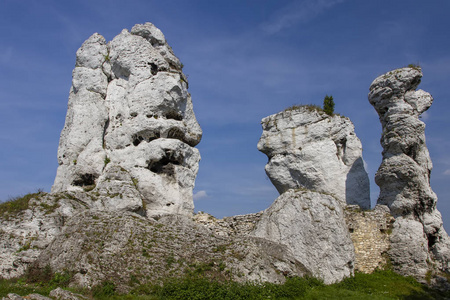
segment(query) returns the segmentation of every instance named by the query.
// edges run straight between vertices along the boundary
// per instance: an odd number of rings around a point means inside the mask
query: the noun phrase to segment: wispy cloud
[[[295,1],[287,5],[278,11],[269,21],[262,24],[262,28],[266,33],[270,34],[274,34],[284,29],[292,26],[298,23],[303,22],[307,22],[311,20],[324,11],[345,0],[303,0],[301,1]]]
[[[448,169],[444,171],[443,174],[446,175],[450,175],[450,169]]]
[[[197,192],[193,195],[193,199],[195,200],[199,200],[207,198],[208,196],[205,190],[201,190]]]

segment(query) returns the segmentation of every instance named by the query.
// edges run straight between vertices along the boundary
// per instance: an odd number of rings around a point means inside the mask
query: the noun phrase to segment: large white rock
[[[186,78],[181,69],[182,65],[167,43],[162,32],[151,23],[135,25],[131,31],[124,30],[109,43],[99,34],[92,35],[77,52],[77,56],[65,125],[61,134],[58,156],[59,165],[52,192],[71,191],[87,189],[99,197],[104,209],[118,209],[145,213],[150,216],[171,213],[191,215],[193,211],[192,193],[200,159],[199,151],[193,147],[200,142],[202,131],[195,117]],[[117,170],[121,170],[120,175],[116,176]]]
[[[381,190],[377,203],[387,205],[396,219],[393,230],[390,253],[395,269],[404,275],[412,275],[419,279],[424,280],[428,272],[437,270],[449,272],[450,249],[449,238],[442,225],[442,218],[436,207],[437,197],[430,187],[430,176],[432,165],[425,141],[425,125],[418,117],[431,106],[433,99],[430,94],[422,90],[416,90],[421,80],[422,74],[421,69],[417,67],[413,68],[408,67],[391,71],[376,78],[370,86],[369,101],[374,107],[378,113],[383,130],[381,141],[383,148],[383,160],[374,179]]]
[[[330,116],[322,111],[306,106],[300,106],[267,117],[262,120],[263,132],[258,144],[258,149],[269,157],[269,161],[265,168],[267,174],[274,185],[281,194],[292,188],[304,188],[334,195],[343,204],[356,204],[365,209],[370,208],[370,192],[368,175],[364,168],[361,143],[354,131],[354,126],[348,118],[337,115]]]
[[[288,190],[277,198],[271,206],[263,213],[260,221],[252,234],[288,246],[295,258],[302,263],[313,276],[321,278],[328,284],[339,281],[353,274],[354,268],[354,249],[344,217],[343,210],[339,201],[332,196],[317,192],[298,190]]]

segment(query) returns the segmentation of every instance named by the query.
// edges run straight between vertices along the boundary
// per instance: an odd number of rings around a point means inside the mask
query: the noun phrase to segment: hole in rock
[[[434,235],[431,234],[427,236],[428,238],[428,248],[430,249],[435,245],[437,241],[437,237]]]
[[[159,174],[165,174],[171,176],[175,175],[174,174],[174,166],[177,165],[181,165],[183,161],[182,157],[178,156],[176,156],[174,152],[170,150],[166,150],[165,152],[165,156],[158,161],[151,161],[148,165],[148,169],[153,172]]]
[[[167,134],[167,138],[177,139],[183,141],[184,137],[184,133],[181,129],[174,127],[169,130]]]
[[[132,141],[134,146],[138,146],[141,142],[145,140],[145,141],[150,142],[161,137],[159,132],[154,132],[151,130],[144,130],[132,136]]]
[[[171,111],[166,114],[166,119],[171,119],[179,121],[182,121],[183,118],[181,114],[175,111]]]
[[[136,146],[137,146],[144,140],[142,136],[136,136],[138,137],[134,137],[133,140],[133,145]]]
[[[417,150],[415,146],[413,146],[415,145],[411,146],[404,152],[406,152],[405,154],[414,160],[416,160],[417,154]]]
[[[94,174],[86,173],[87,174],[82,174],[78,176],[79,177],[75,179],[72,184],[76,186],[90,186],[95,184],[96,177]]]
[[[152,75],[156,75],[158,72],[158,66],[156,64],[152,63],[147,63],[150,65],[151,69],[151,73]]]

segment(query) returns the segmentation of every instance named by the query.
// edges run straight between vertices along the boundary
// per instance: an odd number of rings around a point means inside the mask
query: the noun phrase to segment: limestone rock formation
[[[330,116],[321,111],[309,106],[303,106],[292,108],[267,117],[262,120],[263,133],[258,144],[258,149],[269,157],[269,161],[265,168],[267,174],[279,193],[283,193],[289,189],[304,188],[334,195],[343,204],[356,204],[365,209],[370,208],[370,192],[368,175],[364,168],[361,143],[354,131],[354,126],[348,118],[336,115]]]
[[[387,205],[396,219],[391,238],[391,249],[390,253],[395,269],[402,274],[411,275],[423,280],[429,271],[449,271],[450,247],[449,238],[443,227],[440,213],[436,208],[437,198],[430,185],[430,176],[432,165],[425,141],[425,125],[418,117],[431,106],[433,99],[430,94],[422,90],[416,90],[421,80],[422,74],[421,69],[417,67],[409,67],[392,71],[380,76],[374,80],[370,87],[369,100],[378,113],[383,130],[381,141],[383,149],[383,160],[377,172],[375,180],[380,189],[378,203]]]
[[[95,201],[85,192],[72,192],[70,193],[57,193],[53,194],[37,193],[28,195],[19,200],[22,206],[21,210],[0,211],[0,248],[0,277],[7,278],[12,278],[20,276],[24,273],[31,263],[33,263],[41,253],[61,232],[69,218],[86,209],[94,209],[99,203]]]
[[[186,77],[182,72],[182,65],[166,41],[162,32],[151,23],[134,26],[131,31],[124,30],[108,44],[100,34],[95,34],[83,43],[77,54],[65,125],[61,135],[58,153],[59,165],[52,192],[92,190],[106,210],[128,210],[150,215],[173,213],[192,215],[193,211],[192,192],[200,158],[199,151],[193,147],[200,142],[202,131],[195,117]]]
[[[337,282],[353,274],[354,266],[354,249],[345,220],[342,206],[333,196],[311,191],[293,190],[291,189],[280,195],[268,209],[261,215],[261,220],[256,226],[253,235],[277,242],[288,246],[295,258],[299,261],[315,276],[323,279],[326,284]]]
[[[205,275],[219,280],[230,279],[240,282],[250,280],[276,282],[283,282],[286,276],[298,276],[311,275],[303,265],[288,251],[286,246],[263,239],[245,236],[220,236],[203,226],[195,223],[188,217],[181,215],[164,215],[158,221],[128,212],[86,210],[68,221],[63,231],[42,253],[34,264],[35,268],[42,268],[48,263],[53,270],[61,271],[66,270],[74,273],[73,283],[79,286],[90,288],[106,280],[113,281],[120,291],[127,291],[130,287],[129,283],[132,276],[142,283],[149,282],[153,283],[167,277],[199,272],[205,269]]]

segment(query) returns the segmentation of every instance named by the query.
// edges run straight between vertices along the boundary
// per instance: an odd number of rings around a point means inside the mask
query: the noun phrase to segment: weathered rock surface
[[[424,280],[427,272],[439,270],[449,272],[450,244],[448,236],[443,227],[441,216],[436,207],[437,198],[430,185],[430,176],[432,165],[425,142],[425,125],[418,117],[431,106],[433,99],[430,94],[422,90],[416,90],[421,80],[422,74],[421,69],[408,67],[392,71],[376,78],[370,87],[369,100],[378,113],[383,130],[381,141],[383,149],[383,160],[377,172],[375,180],[380,189],[378,203],[387,205],[396,219],[393,229],[390,254],[395,268],[398,272]]]
[[[355,134],[352,122],[347,118],[336,115],[330,116],[322,111],[306,106],[300,106],[267,117],[262,120],[263,133],[258,144],[258,149],[269,157],[269,161],[265,168],[267,174],[279,193],[283,193],[289,189],[304,188],[334,195],[343,204],[356,204],[365,209],[370,208],[370,192],[368,175],[364,168],[361,143]]]
[[[129,289],[131,277],[141,283],[158,281],[168,277],[192,273],[198,273],[218,279],[232,279],[240,282],[250,280],[277,282],[283,282],[286,276],[298,276],[311,275],[308,271],[288,250],[286,246],[260,238],[245,236],[236,236],[230,237],[215,235],[213,231],[195,223],[192,219],[181,215],[167,215],[156,221],[134,213],[106,211],[86,210],[68,221],[63,231],[42,253],[35,263],[34,268],[44,268],[48,263],[54,271],[69,271],[74,273],[73,284],[90,288],[106,280],[111,281],[122,291]]]
[[[256,226],[253,235],[286,245],[292,252],[295,258],[299,261],[315,276],[323,279],[325,283],[331,283],[339,281],[353,274],[354,268],[354,248],[348,230],[341,205],[334,197],[313,191],[288,190],[277,198],[273,204],[262,214],[261,220]]]
[[[23,297],[14,293],[10,293],[6,296],[8,297],[3,297],[2,300],[51,300],[55,299],[60,300],[73,300],[88,299],[82,295],[71,292],[67,290],[62,289],[58,287],[50,292],[50,296],[51,298],[35,293],[33,293]]]
[[[167,43],[162,32],[151,23],[134,25],[131,31],[124,30],[109,43],[99,34],[92,35],[78,50],[65,125],[61,134],[58,156],[59,165],[52,192],[90,190],[103,200],[104,209],[133,211],[153,215],[172,213],[192,215],[193,211],[192,193],[200,159],[199,151],[193,147],[200,142],[202,132],[196,120],[185,76],[182,72],[182,65]],[[117,195],[111,199],[110,195]]]
[[[0,214],[0,277],[7,278],[12,278],[21,276],[32,263],[38,258],[41,253],[62,231],[68,220],[82,211],[88,209],[96,210],[100,207],[105,207],[104,203],[91,194],[83,191],[59,193],[48,194],[44,193],[30,194],[20,200],[22,208],[16,211],[7,211]]]

